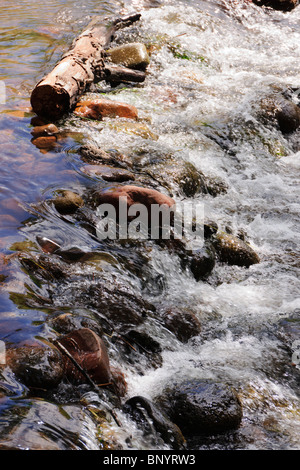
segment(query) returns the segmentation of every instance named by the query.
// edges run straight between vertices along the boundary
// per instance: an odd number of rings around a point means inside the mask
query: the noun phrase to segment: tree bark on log
[[[31,105],[33,110],[37,115],[54,121],[60,119],[75,106],[79,98],[90,86],[94,82],[104,80],[112,82],[131,81],[142,82],[145,78],[144,72],[137,72],[125,67],[114,67],[110,64],[105,64],[105,52],[104,48],[108,46],[117,30],[129,26],[140,19],[141,14],[133,14],[126,17],[113,19],[105,23],[99,21],[99,17],[96,17],[80,35],[74,40],[71,50],[66,53],[50,73],[40,81],[36,85],[31,94]]]

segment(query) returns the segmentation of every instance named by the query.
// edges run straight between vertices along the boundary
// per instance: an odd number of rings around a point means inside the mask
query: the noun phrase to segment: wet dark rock
[[[30,123],[33,126],[38,126],[36,127],[45,126],[50,123],[47,122],[47,121],[36,115],[32,117]]]
[[[166,188],[170,193],[182,196],[192,197],[198,194],[209,194],[214,197],[227,191],[227,186],[224,181],[217,177],[209,177],[205,175],[191,162],[176,156],[171,153],[155,150],[151,148],[148,151],[142,148],[135,151],[131,156],[134,169],[144,175],[149,175],[149,181],[157,182],[162,187]]]
[[[256,252],[244,241],[232,235],[223,232],[219,232],[215,237],[213,243],[215,249],[217,253],[219,260],[228,264],[241,266],[248,267],[252,265],[260,262],[260,259]]]
[[[35,258],[23,257],[20,259],[22,265],[27,271],[30,274],[34,273],[38,278],[48,281],[60,281],[68,277],[70,273],[65,265],[62,263],[57,262],[57,260],[50,255],[43,255]]]
[[[185,440],[178,426],[172,422],[170,420],[159,407],[147,399],[141,396],[134,396],[128,400],[123,407],[123,411],[129,415],[135,422],[139,428],[143,431],[144,435],[154,436],[155,433],[166,443],[170,445],[174,449],[184,449],[185,445]]]
[[[111,165],[123,168],[129,168],[132,166],[132,162],[130,158],[126,156],[115,150],[111,150],[105,151],[102,149],[91,144],[86,144],[79,148],[78,152],[81,156],[83,161],[87,163],[93,164],[97,163]]]
[[[204,279],[211,273],[215,266],[216,257],[215,252],[212,246],[206,244],[201,248],[193,251],[191,255],[188,255],[188,259],[190,260],[190,269],[196,280],[197,281]]]
[[[292,10],[298,5],[299,1],[297,0],[253,0],[253,4],[254,3],[260,6],[266,6],[271,7],[277,10],[287,11],[291,11]]]
[[[121,280],[115,279],[97,279],[97,281],[89,285],[83,285],[81,289],[70,288],[70,293],[73,297],[73,301],[77,306],[81,307],[97,309],[102,317],[106,318],[109,323],[117,330],[121,328],[122,333],[129,331],[134,326],[142,324],[148,315],[153,315],[155,311],[155,307],[148,302],[132,287],[126,284]]]
[[[201,326],[200,322],[193,311],[188,308],[181,308],[171,307],[164,310],[161,314],[161,318],[164,325],[167,329],[173,333],[177,337],[180,342],[187,342],[191,338],[199,334],[201,330]]]
[[[266,123],[270,122],[270,123],[274,122],[278,126],[282,133],[286,134],[294,132],[298,128],[300,124],[300,109],[296,104],[289,100],[285,98],[282,94],[278,93],[274,93],[269,96],[265,98],[261,101],[261,117]]]
[[[165,390],[162,395],[155,400],[161,407],[172,421],[179,427],[185,436],[198,435],[204,434],[205,435],[220,433],[230,429],[234,429],[240,425],[242,417],[242,407],[237,394],[234,390],[225,384],[199,380],[190,380],[174,386]]]
[[[38,244],[39,244],[45,254],[46,253],[50,254],[54,253],[61,248],[59,244],[52,240],[46,237],[39,237],[38,235],[37,240]]]
[[[138,354],[144,355],[148,360],[152,367],[156,368],[161,367],[163,362],[161,354],[162,352],[162,348],[160,344],[148,334],[145,331],[131,330],[125,336],[127,348],[128,353],[132,353],[134,349],[134,352]],[[136,354],[133,355],[136,356]]]
[[[63,247],[54,241],[49,239],[45,237],[37,237],[37,240],[43,251],[48,254],[54,254],[60,256],[64,261],[69,262],[77,262],[81,261],[82,262],[88,259],[93,256],[93,253],[80,248],[75,246],[73,247]],[[56,260],[48,258],[49,262],[54,264]],[[58,269],[63,269],[63,265],[57,264]],[[43,264],[43,259],[47,259],[42,257],[42,262]]]
[[[88,328],[92,330],[101,337],[103,333],[103,329],[99,321],[93,318],[90,313],[83,314],[67,312],[63,313],[62,312],[58,312],[52,316],[52,318],[48,321],[48,325],[55,329],[58,333],[62,334],[67,334],[77,329]]]
[[[75,330],[64,336],[58,338],[55,343],[60,350],[62,345],[82,369],[86,371],[89,377],[97,384],[108,384],[111,380],[111,373],[109,359],[106,347],[102,339],[93,331],[88,328],[82,328],[78,330]],[[71,380],[85,382],[86,378],[66,354],[64,357],[64,374]]]
[[[277,329],[277,333],[279,337],[283,340],[285,344],[289,348],[290,353],[297,352],[297,350],[299,354],[300,348],[300,313],[299,309],[292,315],[282,319],[279,323]]]
[[[180,259],[182,269],[189,269],[197,281],[208,278],[215,266],[216,260],[216,253],[213,244],[209,240],[205,242],[200,241],[200,247],[192,248],[187,240],[173,239],[168,240],[157,240],[156,242],[162,247],[168,250],[171,254],[179,257]]]
[[[58,194],[52,201],[54,205],[58,212],[62,214],[71,214],[75,212],[76,210],[84,205],[84,203],[83,199],[79,195],[72,191],[68,190],[64,190],[56,193],[58,193]]]
[[[218,232],[218,225],[215,221],[207,219],[205,220],[204,221],[204,237],[205,239],[209,239]]]
[[[59,351],[54,347],[48,347],[37,345],[24,345],[7,351],[7,363],[21,382],[30,388],[39,389],[49,389],[57,386],[62,379],[64,371],[62,357]]]
[[[125,169],[121,168],[117,168],[106,165],[98,164],[96,165],[87,165],[81,168],[81,171],[89,176],[93,177],[95,176],[109,182],[116,182],[135,181],[135,175],[131,172]]]
[[[170,160],[156,165],[152,165],[146,168],[147,173],[151,176],[163,186],[167,187],[171,191],[184,195],[188,197],[192,197],[199,193],[207,193],[207,188],[204,175],[190,162],[182,160],[175,161],[171,158]]]
[[[205,176],[205,184],[206,192],[212,196],[215,197],[221,194],[223,194],[227,192],[228,188],[227,184],[220,178],[215,176],[216,177],[211,177]]]

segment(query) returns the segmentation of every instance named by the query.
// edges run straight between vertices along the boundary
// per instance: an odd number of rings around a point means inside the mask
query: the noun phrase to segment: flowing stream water
[[[300,133],[284,134],[275,126],[266,125],[258,119],[259,102],[275,88],[295,90],[300,86],[300,7],[287,13],[261,8],[248,2],[223,0],[193,1],[94,1],[46,0],[42,3],[26,0],[17,3],[1,0],[0,59],[0,79],[5,88],[5,103],[0,104],[1,148],[0,219],[0,248],[3,256],[0,261],[0,338],[8,348],[39,337],[50,342],[55,336],[46,319],[55,311],[84,310],[84,304],[76,305],[76,292],[93,286],[95,269],[103,271],[103,276],[120,278],[154,305],[161,307],[172,305],[191,308],[200,320],[202,332],[184,343],[149,318],[145,327],[160,344],[162,363],[154,368],[145,360],[137,364],[119,358],[118,343],[111,345],[112,362],[122,368],[128,386],[127,397],[139,395],[152,400],[173,380],[200,378],[225,382],[237,389],[243,408],[243,419],[238,429],[226,434],[190,441],[190,449],[299,449],[300,414],[299,369],[288,333],[291,323],[296,330],[292,339],[295,343],[299,329],[299,201]],[[208,279],[197,282],[190,273],[179,266],[178,259],[166,251],[153,247],[149,263],[152,276],[141,279],[116,260],[114,252],[99,265],[74,263],[67,283],[41,284],[28,274],[15,255],[18,242],[29,253],[37,254],[36,236],[46,236],[63,246],[75,246],[93,251],[100,247],[84,225],[61,217],[44,203],[55,190],[65,188],[81,192],[95,184],[98,179],[83,172],[77,149],[87,141],[106,149],[112,147],[128,155],[139,149],[145,153],[170,152],[192,163],[207,176],[221,180],[228,189],[215,197],[199,194],[192,199],[204,205],[206,215],[216,221],[220,229],[237,233],[243,231],[260,258],[260,263],[246,268],[218,262]],[[116,131],[104,122],[83,121],[72,114],[59,124],[63,135],[54,149],[44,152],[32,145],[30,95],[37,81],[50,70],[94,15],[125,14],[135,10],[143,13],[139,24],[119,33],[116,42],[143,41],[152,52],[145,83],[137,86],[120,86],[109,92],[112,98],[135,105],[151,130],[148,137]],[[0,401],[0,443],[7,443],[7,436],[15,429],[12,442],[18,448],[34,448],[38,429],[60,448],[100,449],[96,425],[91,416],[73,403],[61,404],[60,420],[49,420],[55,405],[48,400],[33,400],[28,391],[9,369],[4,369],[1,376]],[[156,437],[144,435],[128,417],[120,412],[121,428],[113,422],[103,433],[125,449],[168,449],[168,445]],[[48,299],[50,291],[52,304],[29,304],[29,295]],[[106,91],[104,84],[99,84],[98,93]]]

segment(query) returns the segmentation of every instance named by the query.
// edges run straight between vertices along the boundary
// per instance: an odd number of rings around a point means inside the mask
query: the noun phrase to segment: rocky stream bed
[[[273,2],[219,1],[129,3],[123,11],[110,11],[119,15],[137,8],[141,16],[137,22],[116,32],[107,50],[107,60],[146,74],[142,83],[98,81],[85,91],[72,109],[58,121],[32,112],[29,93],[25,93],[23,112],[8,103],[2,114],[4,177],[14,172],[14,180],[1,185],[0,242],[0,336],[3,354],[0,375],[0,449],[61,450],[117,450],[298,449],[300,420],[299,383],[299,200],[300,110],[297,90],[300,85],[298,24],[300,12],[295,2]],[[202,244],[192,249],[187,236],[151,237],[133,237],[99,238],[99,205],[108,203],[117,210],[116,235],[120,230],[119,201],[126,196],[128,215],[137,203],[150,210],[152,204],[173,208],[183,203],[203,208]],[[53,57],[43,72],[49,72],[56,62]]]

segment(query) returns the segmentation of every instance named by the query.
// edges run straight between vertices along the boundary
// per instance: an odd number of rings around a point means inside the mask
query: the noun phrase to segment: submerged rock
[[[162,395],[155,400],[165,411],[168,416],[181,430],[185,436],[205,434],[206,435],[223,432],[227,430],[236,428],[240,425],[242,417],[242,407],[237,394],[234,390],[225,384],[199,380],[190,380],[174,386],[165,390]]]
[[[158,437],[168,444],[174,449],[183,449],[185,446],[185,440],[178,426],[172,422],[170,420],[159,407],[147,399],[141,396],[134,396],[128,400],[123,407],[123,411],[129,415],[134,420],[138,427],[142,430],[144,435],[152,436],[154,439],[154,433],[157,433]]]
[[[145,123],[141,122],[137,122],[127,121],[129,122],[117,121],[119,122],[110,123],[110,126],[114,131],[119,132],[123,132],[130,135],[135,135],[144,139],[151,139],[156,141],[159,137],[156,133],[152,132],[150,128]]]
[[[122,168],[127,168],[133,166],[130,158],[124,155],[117,151],[112,150],[108,151],[105,151],[95,146],[90,144],[86,144],[79,148],[79,153],[84,161],[88,163],[95,164],[93,163],[109,165],[118,166]]]
[[[126,358],[130,360],[132,355],[132,362],[136,362],[138,359],[138,355],[145,356],[150,365],[154,368],[158,368],[162,366],[163,360],[161,355],[162,351],[162,348],[158,341],[154,339],[145,332],[137,330],[130,330],[126,335],[124,339],[124,346],[128,346],[125,348]]]
[[[45,400],[31,398],[29,401],[25,400],[23,404],[17,403],[9,411],[13,425],[4,433],[2,428],[1,437],[0,450],[88,450],[99,450],[100,446],[97,436],[98,430],[91,417],[82,406],[59,404],[55,404]]]
[[[52,201],[58,212],[62,214],[71,214],[75,212],[76,210],[84,205],[84,203],[83,199],[79,195],[72,191],[68,190],[64,190],[60,192],[57,192],[60,194],[52,200]]]
[[[190,162],[182,160],[175,161],[171,160],[169,161],[147,167],[147,173],[153,177],[164,186],[168,186],[169,189],[183,194],[188,197],[192,197],[199,193],[208,193],[204,175]]]
[[[220,232],[215,235],[213,243],[220,261],[233,265],[248,267],[251,265],[259,263],[260,259],[256,252],[244,241],[230,234]]]
[[[191,249],[185,240],[175,240],[172,239],[168,240],[158,240],[157,243],[168,250],[172,254],[177,255],[180,259],[182,269],[189,269],[192,273],[197,282],[204,279],[211,273],[214,268],[216,260],[216,254],[213,245],[208,241],[202,244],[202,240],[200,240],[200,247],[196,249]]]
[[[138,112],[135,106],[128,104],[107,99],[95,99],[93,100],[87,100],[78,102],[74,111],[75,114],[81,117],[93,119],[100,120],[107,117],[109,118],[122,117],[120,118],[138,119]]]
[[[282,319],[278,324],[277,329],[277,333],[280,339],[284,342],[285,346],[289,349],[291,356],[292,362],[296,357],[296,361],[298,366],[300,363],[300,318],[299,314],[300,312],[298,308],[292,315]]]
[[[133,173],[125,169],[121,168],[116,168],[111,166],[98,164],[99,165],[87,165],[81,168],[81,171],[91,177],[95,176],[101,178],[105,181],[118,182],[130,181],[134,181],[135,177]]]
[[[131,68],[145,70],[150,63],[150,59],[145,45],[141,43],[130,43],[113,48],[106,51],[108,54],[112,62]]]
[[[38,148],[42,150],[51,150],[56,145],[57,139],[55,135],[51,135],[47,136],[42,136],[36,137],[31,140],[32,144],[36,146]]]

